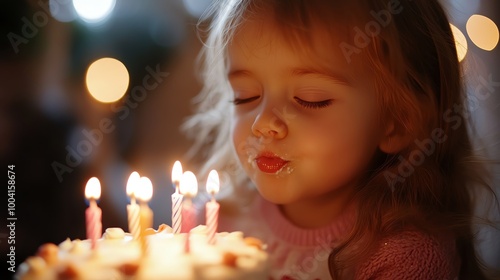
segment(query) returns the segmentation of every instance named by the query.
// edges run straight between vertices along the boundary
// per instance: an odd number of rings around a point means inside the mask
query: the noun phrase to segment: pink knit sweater
[[[248,236],[258,237],[265,242],[272,261],[272,279],[276,280],[291,279],[295,280],[318,279],[331,279],[328,266],[328,258],[331,246],[338,242],[339,238],[345,234],[353,224],[354,214],[347,211],[342,217],[326,227],[315,229],[302,229],[292,224],[282,215],[277,206],[265,201],[259,197],[244,216],[235,218],[221,217],[220,226],[220,231],[230,231],[241,230]],[[377,279],[428,279],[451,280],[458,279],[459,260],[454,248],[454,240],[438,238],[416,231],[406,231],[383,240],[373,256],[359,267],[355,268],[354,279],[360,280]]]

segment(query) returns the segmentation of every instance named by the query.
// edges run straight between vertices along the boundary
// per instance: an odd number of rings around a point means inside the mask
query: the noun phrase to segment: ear
[[[379,149],[383,152],[387,154],[395,154],[399,152],[408,146],[411,139],[405,128],[403,127],[398,128],[392,120],[385,126],[385,131],[381,138],[379,145]]]

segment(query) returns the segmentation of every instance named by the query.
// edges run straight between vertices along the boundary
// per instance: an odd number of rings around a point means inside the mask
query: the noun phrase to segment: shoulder
[[[453,238],[445,237],[438,237],[418,231],[405,231],[382,239],[381,242],[374,255],[357,270],[357,279],[447,279],[451,280],[456,279],[458,275],[459,263],[458,256],[455,249],[455,243]]]

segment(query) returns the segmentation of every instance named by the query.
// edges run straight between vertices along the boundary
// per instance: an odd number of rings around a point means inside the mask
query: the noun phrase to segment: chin
[[[285,205],[290,203],[289,201],[280,197],[265,195],[261,193],[261,196],[266,200],[274,204],[279,205]]]
[[[257,185],[257,187],[258,191],[263,198],[268,201],[274,204],[282,205],[286,205],[295,202],[296,200],[291,197],[283,192],[283,191],[272,190],[264,188],[262,188]]]
[[[272,174],[264,174],[259,172],[254,171],[250,176],[251,181],[253,182],[261,196],[268,201],[277,204],[286,204],[294,202],[294,196],[292,192],[295,188],[288,178],[284,178],[278,175]]]

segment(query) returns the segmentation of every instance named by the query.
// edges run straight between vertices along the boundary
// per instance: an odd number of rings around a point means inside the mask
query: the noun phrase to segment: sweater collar
[[[336,244],[351,228],[354,221],[354,207],[350,207],[337,219],[330,224],[323,227],[311,229],[301,228],[289,222],[280,210],[278,206],[267,201],[259,196],[261,215],[273,233],[279,238],[291,244],[301,246],[316,246],[322,244]]]

